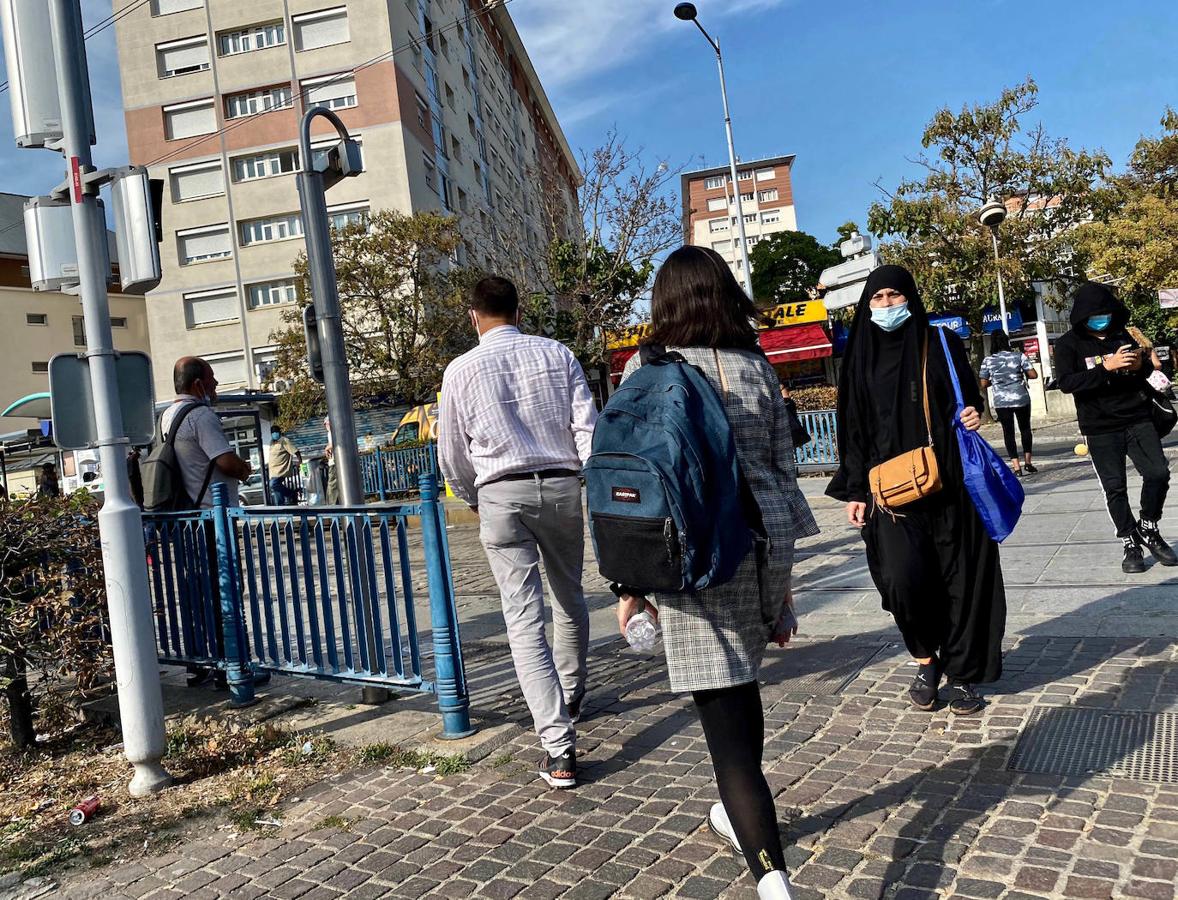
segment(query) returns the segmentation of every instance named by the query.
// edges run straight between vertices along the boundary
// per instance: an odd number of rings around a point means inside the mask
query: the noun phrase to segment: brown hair
[[[652,329],[646,342],[667,347],[704,347],[755,350],[759,343],[754,321],[759,315],[753,302],[740,286],[723,258],[712,249],[689,245],[676,250],[667,258],[656,277],[652,291],[651,314]]]

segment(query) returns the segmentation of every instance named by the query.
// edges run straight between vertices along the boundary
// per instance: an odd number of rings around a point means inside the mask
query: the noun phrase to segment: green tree
[[[345,341],[353,394],[358,409],[388,401],[415,403],[432,399],[439,388],[445,365],[476,343],[468,321],[466,291],[477,273],[452,264],[461,240],[456,219],[432,212],[407,216],[389,209],[373,213],[365,223],[354,223],[334,232],[332,238]],[[288,428],[324,411],[323,387],[312,380],[307,369],[301,310],[312,301],[305,253],[294,262],[300,286],[300,303],[283,314],[284,327],[270,336],[278,347],[275,376],[287,380],[291,387],[281,395],[280,420]]]
[[[854,233],[861,233],[859,226],[856,222],[849,220],[836,229],[838,237],[832,246],[832,249],[839,253],[841,244],[851,238]]]
[[[887,200],[872,205],[868,218],[869,231],[886,239],[880,247],[886,259],[911,268],[931,309],[960,308],[976,331],[980,327],[983,309],[997,304],[997,276],[990,231],[977,221],[977,212],[993,197],[1005,203],[1008,215],[999,232],[1001,265],[1008,301],[1031,297],[1034,283],[1051,283],[1063,288],[1076,278],[1076,226],[1090,219],[1100,203],[1096,188],[1110,163],[1105,153],[1071,149],[1064,140],[1050,138],[1041,125],[1024,128],[1024,120],[1037,104],[1037,85],[1031,80],[1004,90],[998,100],[953,111],[943,107],[931,118],[920,140],[923,151],[914,161],[924,170],[922,177],[905,180],[890,192],[881,188]]]
[[[1162,133],[1159,137],[1142,137],[1132,154],[1126,172],[1109,180],[1101,193],[1101,207],[1095,220],[1078,228],[1078,244],[1087,258],[1089,274],[1114,281],[1132,313],[1132,321],[1156,342],[1171,343],[1176,335],[1170,311],[1160,309],[1157,297],[1158,288],[1178,288],[1178,113],[1168,108],[1161,121]]]
[[[801,231],[782,231],[758,242],[750,251],[751,279],[753,294],[760,306],[772,306],[782,303],[806,299],[819,283],[821,271],[842,262],[838,251],[822,244],[813,236]]]

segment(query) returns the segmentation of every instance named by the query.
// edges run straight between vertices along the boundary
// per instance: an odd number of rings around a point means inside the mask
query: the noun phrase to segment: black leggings
[[[708,745],[720,795],[751,872],[757,880],[770,871],[785,871],[785,863],[772,795],[761,768],[764,742],[764,720],[758,683],[754,681],[734,687],[693,692],[693,697]]]
[[[1014,426],[1017,419],[1024,454],[1032,453],[1031,409],[1030,405],[1016,407],[996,408],[996,414],[1002,427],[1008,458],[1013,459],[1018,458]]]

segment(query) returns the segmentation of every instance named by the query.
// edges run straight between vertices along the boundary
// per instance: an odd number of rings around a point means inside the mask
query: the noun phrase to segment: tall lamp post
[[[1009,334],[1009,330],[1003,280],[1000,267],[1000,261],[998,241],[998,228],[1005,219],[1007,214],[1005,205],[996,199],[990,199],[978,213],[978,219],[981,224],[990,229],[993,245],[998,285],[1001,328],[1003,332]]]
[[[693,22],[703,35],[715,52],[718,66],[730,165],[730,174],[735,202],[740,254],[748,285],[747,292],[752,296],[751,264],[749,257],[742,203],[740,193],[737,164],[722,54],[719,43],[705,30],[698,20],[698,13],[695,4],[683,1],[675,6],[674,13],[678,19]]]

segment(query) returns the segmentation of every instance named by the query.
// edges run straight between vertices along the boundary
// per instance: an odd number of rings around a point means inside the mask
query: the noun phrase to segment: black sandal
[[[977,694],[972,685],[962,682],[951,682],[949,689],[949,709],[951,713],[962,716],[973,715],[981,712],[985,707],[985,702],[981,696]]]

